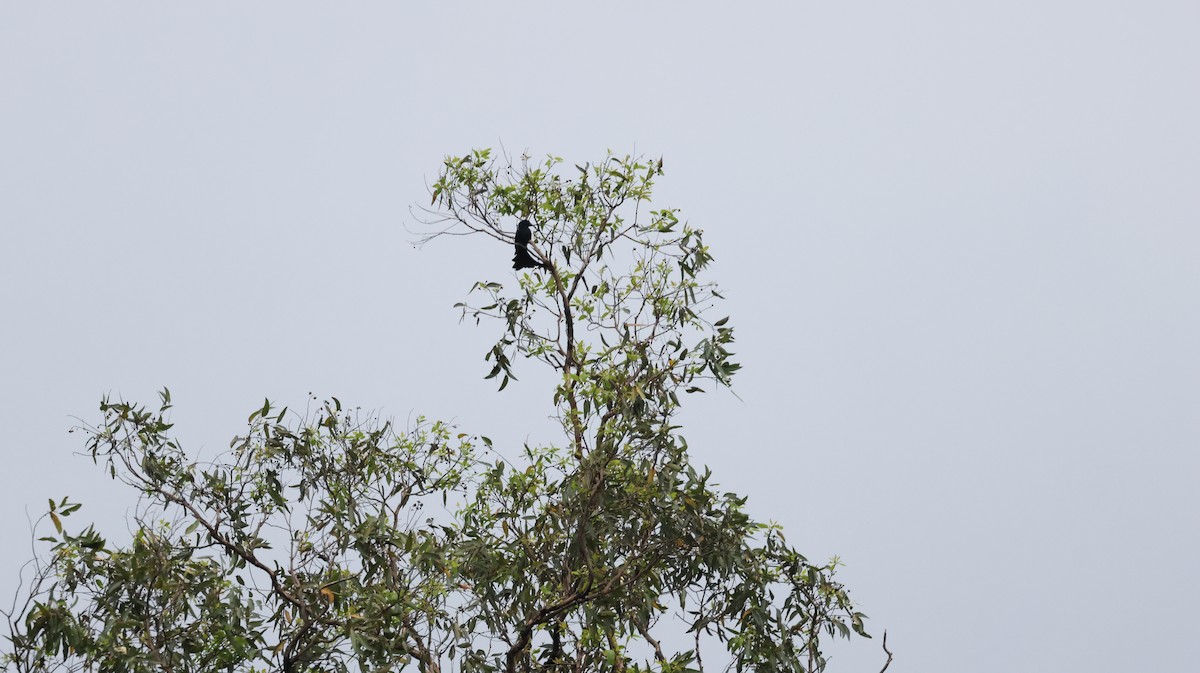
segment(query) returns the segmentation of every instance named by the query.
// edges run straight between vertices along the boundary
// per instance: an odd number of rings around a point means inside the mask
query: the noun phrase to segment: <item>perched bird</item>
[[[531,224],[528,220],[523,219],[519,222],[515,237],[515,254],[513,258],[513,268],[518,270],[525,268],[542,268],[543,264],[535,260],[530,254],[527,246],[531,241],[532,237]]]

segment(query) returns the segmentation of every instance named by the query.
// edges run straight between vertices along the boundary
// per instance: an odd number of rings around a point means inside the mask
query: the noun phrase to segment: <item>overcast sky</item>
[[[438,3],[435,9],[400,9],[403,3],[2,3],[0,18],[0,446],[8,466],[0,475],[0,596],[11,596],[17,569],[30,554],[28,522],[55,496],[86,503],[71,523],[93,521],[119,538],[134,500],[81,456],[72,416],[94,421],[103,392],[148,402],[169,385],[184,447],[210,456],[223,449],[264,397],[302,407],[309,392],[405,419],[414,414],[451,419],[513,451],[523,441],[552,441],[548,383],[531,372],[499,395],[482,356],[496,328],[460,324],[452,306],[477,279],[512,282],[511,252],[483,239],[445,240],[414,249],[410,205],[424,204],[442,156],[488,145],[593,162],[610,150],[665,157],[657,205],[676,207],[710,242],[744,368],[731,394],[692,399],[683,419],[695,459],[712,467],[721,486],[749,495],[752,514],[784,523],[790,541],[816,560],[841,555],[849,589],[898,654],[890,672],[1195,671],[1200,590],[1200,102],[1200,3],[1005,1],[700,4]],[[875,671],[883,663],[877,640],[838,648],[831,671]]]

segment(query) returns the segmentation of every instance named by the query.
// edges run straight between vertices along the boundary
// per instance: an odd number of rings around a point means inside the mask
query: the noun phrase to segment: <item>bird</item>
[[[513,258],[513,268],[517,270],[525,268],[542,268],[544,265],[533,258],[530,254],[527,246],[532,241],[532,233],[531,228],[533,225],[527,219],[523,219],[519,222],[515,236],[515,254]]]

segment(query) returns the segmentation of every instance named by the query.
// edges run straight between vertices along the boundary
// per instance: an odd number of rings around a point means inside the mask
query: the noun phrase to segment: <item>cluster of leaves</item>
[[[9,620],[14,649],[5,662],[16,670],[193,671],[282,669],[286,671],[345,671],[352,661],[365,670],[434,657],[424,635],[446,626],[449,582],[448,528],[420,514],[429,504],[444,505],[449,495],[465,488],[464,478],[473,467],[475,438],[452,434],[449,425],[419,421],[415,430],[398,435],[390,425],[347,412],[335,398],[294,423],[268,402],[249,416],[249,433],[235,439],[223,460],[207,465],[189,462],[178,441],[169,434],[170,394],[164,390],[158,410],[103,399],[103,424],[90,430],[88,449],[95,461],[103,460],[114,477],[142,492],[143,503],[132,545],[117,549],[89,527],[78,536],[64,532],[60,516],[71,514],[78,504],[49,512],[60,538],[43,538],[53,545],[49,563],[37,569],[30,602]]]
[[[88,451],[113,477],[141,491],[143,501],[132,543],[118,547],[90,528],[71,536],[61,522],[79,506],[64,501],[51,505],[50,557],[37,565],[28,601],[8,615],[12,652],[3,656],[9,670],[200,671],[530,671],[703,672],[706,652],[739,671],[822,671],[822,638],[864,631],[832,564],[814,565],[786,543],[780,528],[750,519],[741,496],[717,491],[709,472],[693,466],[675,418],[684,394],[731,382],[733,332],[726,319],[706,318],[721,295],[702,275],[712,259],[702,237],[672,210],[645,210],[663,162],[612,157],[563,177],[558,159],[516,167],[483,150],[447,159],[431,192],[446,229],[480,233],[512,246],[512,222],[521,217],[538,225],[530,250],[545,266],[519,276],[514,290],[487,280],[474,285],[484,301],[461,305],[465,316],[498,318],[504,329],[487,358],[505,388],[520,357],[543,363],[558,374],[551,401],[564,430],[561,443],[525,447],[519,455],[500,456],[486,437],[468,436],[443,423],[420,421],[407,433],[343,408],[336,399],[292,415],[268,402],[250,415],[248,432],[216,463],[193,463],[171,433],[169,392],[155,410],[105,398],[102,423],[89,430]]]

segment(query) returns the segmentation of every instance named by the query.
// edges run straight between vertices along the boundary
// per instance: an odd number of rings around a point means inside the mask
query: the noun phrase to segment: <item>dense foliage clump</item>
[[[156,409],[104,399],[100,424],[89,429],[88,452],[143,495],[132,543],[119,549],[91,528],[72,534],[62,524],[79,505],[51,501],[50,555],[37,561],[30,591],[9,617],[11,651],[4,657],[8,670],[199,671],[703,671],[705,666],[757,671],[823,670],[822,637],[865,632],[831,564],[815,565],[786,543],[780,528],[754,521],[744,511],[745,498],[715,490],[709,470],[694,467],[675,417],[686,394],[731,383],[733,331],[726,318],[711,315],[722,296],[703,275],[712,260],[701,233],[680,220],[678,210],[650,208],[653,183],[662,173],[662,162],[613,157],[564,171],[558,158],[518,166],[482,150],[446,159],[431,192],[431,239],[443,233],[479,233],[511,247],[517,220],[534,225],[526,250],[540,264],[506,284],[487,280],[476,283],[463,316],[497,319],[503,330],[486,357],[503,390],[524,360],[552,369],[556,383],[548,401],[563,430],[560,442],[502,450],[485,437],[421,419],[408,431],[347,411],[336,398],[295,415],[268,402],[251,414],[249,429],[217,463],[193,463],[171,433],[169,392]]]

